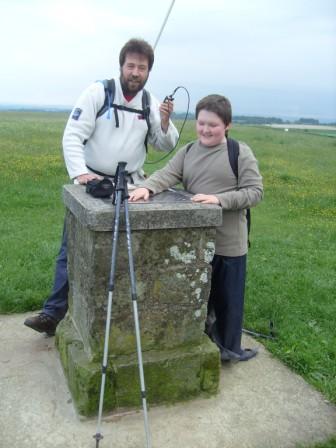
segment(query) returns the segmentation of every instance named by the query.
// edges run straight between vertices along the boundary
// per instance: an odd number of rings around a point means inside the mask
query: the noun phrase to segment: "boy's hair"
[[[153,49],[150,44],[145,41],[146,40],[133,38],[128,41],[122,48],[119,55],[119,63],[121,68],[125,61],[127,53],[137,53],[142,55],[146,57],[148,61],[148,65],[149,71],[151,70],[154,62],[154,53]]]
[[[213,112],[220,117],[220,118],[227,127],[232,121],[232,110],[230,101],[225,97],[221,95],[216,94],[212,94],[207,96],[203,98],[197,103],[195,115],[197,120],[200,111],[205,110]]]

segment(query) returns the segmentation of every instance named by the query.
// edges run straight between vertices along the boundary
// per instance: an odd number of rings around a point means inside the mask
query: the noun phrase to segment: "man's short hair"
[[[227,127],[232,121],[232,110],[230,101],[224,96],[216,94],[212,94],[207,96],[203,98],[197,103],[195,115],[197,120],[200,111],[205,110],[213,112],[220,117],[220,118]]]
[[[154,53],[153,49],[150,44],[148,44],[145,40],[141,39],[131,38],[122,48],[119,57],[119,63],[121,68],[124,64],[125,60],[128,53],[137,53],[142,55],[146,57],[148,61],[148,65],[149,71],[151,70],[154,62]]]

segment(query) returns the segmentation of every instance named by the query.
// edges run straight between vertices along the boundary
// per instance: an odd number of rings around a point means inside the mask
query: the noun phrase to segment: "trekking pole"
[[[112,251],[111,260],[111,265],[109,281],[108,303],[106,321],[105,333],[104,350],[102,368],[102,375],[101,384],[99,405],[97,426],[96,433],[93,437],[96,441],[96,448],[99,448],[99,442],[103,437],[101,430],[101,422],[104,398],[106,374],[107,370],[109,340],[111,319],[112,313],[112,308],[114,285],[117,252],[119,229],[120,210],[122,201],[122,191],[116,189],[114,197],[115,203],[115,213],[113,233]]]
[[[155,42],[153,46],[154,51],[156,47],[160,38],[167,21],[171,11],[175,2],[175,0],[173,0],[169,8],[165,18],[158,35]]]
[[[143,406],[145,431],[147,443],[147,448],[151,448],[151,440],[148,421],[147,403],[142,356],[140,332],[139,316],[138,313],[136,284],[135,273],[131,240],[131,230],[129,217],[127,184],[125,181],[125,196],[124,205],[125,215],[126,231],[129,265],[129,269],[131,285],[131,293],[133,308],[134,323],[135,327],[138,362],[140,381],[142,402]]]
[[[147,444],[147,448],[151,448],[150,434],[149,430],[146,397],[141,347],[139,319],[137,305],[137,298],[133,258],[131,244],[131,234],[128,207],[128,199],[127,182],[126,178],[127,174],[125,170],[126,162],[119,162],[115,178],[116,178],[115,194],[113,201],[116,205],[114,225],[114,230],[112,248],[112,256],[109,289],[107,317],[106,323],[105,338],[102,372],[102,379],[100,395],[98,418],[96,434],[93,436],[96,440],[96,448],[99,448],[99,442],[103,437],[101,430],[101,423],[107,366],[111,315],[112,311],[112,303],[114,284],[119,228],[120,212],[121,204],[124,203],[127,242],[129,262],[133,308],[136,336],[139,369],[140,377],[141,393],[144,415],[145,429]]]

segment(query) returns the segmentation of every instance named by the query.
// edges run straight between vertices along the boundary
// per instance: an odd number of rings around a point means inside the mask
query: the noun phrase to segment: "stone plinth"
[[[194,397],[202,393],[213,394],[217,391],[220,367],[218,350],[203,333],[210,282],[210,262],[214,252],[215,227],[221,223],[221,210],[218,206],[193,204],[186,193],[165,192],[154,197],[149,203],[129,203],[129,210],[132,232],[132,245],[136,278],[141,337],[148,404],[169,403]],[[109,278],[111,265],[112,233],[115,209],[110,200],[95,199],[85,193],[84,187],[77,185],[64,186],[64,200],[67,210],[69,291],[69,313],[58,327],[56,339],[65,373],[78,411],[86,416],[97,413],[101,376],[101,367],[104,341]],[[109,358],[104,407],[106,411],[118,408],[136,407],[141,405],[133,314],[130,286],[128,258],[123,209],[121,214],[115,285],[113,296],[111,333],[109,343]]]

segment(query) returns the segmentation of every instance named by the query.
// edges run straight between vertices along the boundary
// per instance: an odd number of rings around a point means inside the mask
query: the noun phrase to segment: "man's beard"
[[[136,94],[141,90],[142,90],[145,85],[147,81],[148,77],[144,80],[142,80],[139,78],[134,78],[130,77],[126,79],[121,73],[120,80],[122,88],[124,94],[128,95],[131,94],[135,95]]]

